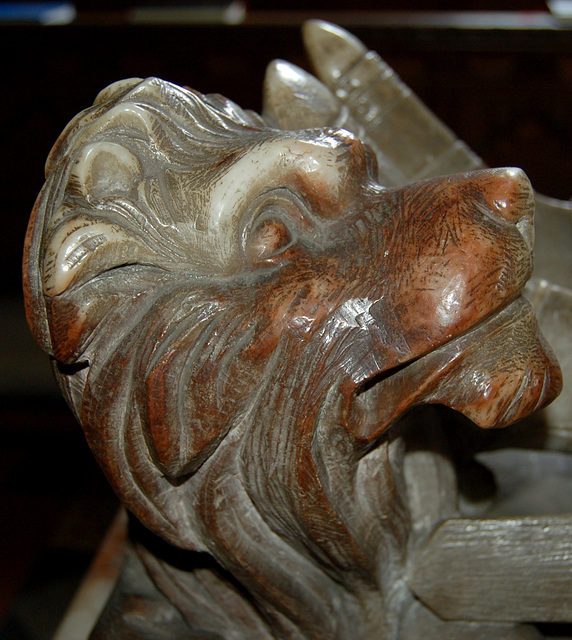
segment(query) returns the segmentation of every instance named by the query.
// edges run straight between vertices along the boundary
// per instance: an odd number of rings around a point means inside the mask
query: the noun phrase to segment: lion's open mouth
[[[547,404],[557,396],[561,387],[561,377],[556,358],[540,333],[532,306],[522,296],[445,344],[398,368],[369,381],[356,394],[352,415],[352,432],[368,440],[382,433],[395,419],[412,406],[425,403],[440,403],[457,410],[482,427],[506,426]]]

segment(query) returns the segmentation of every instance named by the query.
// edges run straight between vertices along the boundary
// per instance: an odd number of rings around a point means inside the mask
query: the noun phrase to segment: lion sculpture
[[[378,184],[375,154],[356,136],[341,128],[279,130],[220,96],[205,95],[153,78],[122,81],[109,87],[66,128],[47,161],[47,182],[38,199],[27,235],[25,281],[28,316],[37,341],[50,354],[60,388],[84,430],[91,449],[124,505],[143,524],[130,589],[116,595],[92,638],[388,639],[411,637],[411,619],[426,619],[439,630],[429,637],[482,637],[482,627],[440,621],[415,600],[404,579],[408,556],[440,517],[454,515],[455,476],[445,459],[435,454],[429,477],[441,486],[436,514],[421,513],[407,468],[408,432],[396,419],[417,404],[439,403],[455,409],[482,427],[507,425],[551,401],[561,385],[558,365],[538,331],[533,311],[520,294],[531,273],[533,194],[526,176],[518,169],[481,170],[390,188]],[[526,627],[492,624],[486,637],[537,637]],[[428,419],[411,428],[428,436],[440,425]],[[145,589],[132,586],[145,565]]]

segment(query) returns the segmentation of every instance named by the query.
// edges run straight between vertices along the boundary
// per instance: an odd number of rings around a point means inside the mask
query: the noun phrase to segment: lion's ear
[[[44,273],[44,293],[50,298],[62,293],[74,282],[87,280],[95,275],[120,264],[134,261],[141,252],[141,246],[134,250],[133,246],[138,244],[120,225],[112,222],[103,216],[67,215],[65,206],[59,214],[63,220],[53,229],[45,250]],[[89,202],[99,201],[107,198],[130,195],[135,189],[141,174],[141,167],[138,158],[122,145],[106,142],[85,145],[74,159],[68,180],[67,191],[71,198],[75,195]]]
[[[136,156],[123,146],[109,142],[100,142],[84,146],[73,163],[68,187],[72,192],[77,191],[88,200],[93,199],[97,200],[119,196],[126,196],[131,193],[141,178],[142,172],[141,164]]]
[[[83,146],[73,160],[66,187],[66,197],[71,202],[62,206],[54,217],[60,221],[53,226],[45,247],[43,279],[43,292],[50,298],[61,294],[73,284],[86,282],[100,274],[117,267],[142,261],[153,265],[156,261],[155,252],[148,245],[146,238],[136,233],[123,217],[107,210],[107,202],[112,199],[137,200],[137,187],[142,179],[143,172],[139,158],[122,145],[109,142],[99,142]],[[77,214],[72,204],[76,198],[93,205],[93,209]]]

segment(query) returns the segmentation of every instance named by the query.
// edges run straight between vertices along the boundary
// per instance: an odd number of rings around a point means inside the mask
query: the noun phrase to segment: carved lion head
[[[508,424],[550,401],[559,389],[559,372],[538,331],[531,308],[519,295],[531,272],[533,194],[527,179],[518,169],[485,170],[385,189],[376,182],[373,154],[349,132],[335,129],[277,130],[220,96],[204,96],[157,79],[125,81],[111,86],[63,132],[47,163],[47,183],[38,200],[28,234],[25,278],[28,314],[37,340],[52,357],[57,379],[98,460],[124,504],[150,529],[181,548],[208,552],[250,592],[266,620],[284,633],[294,625],[311,636],[319,619],[323,637],[347,637],[354,625],[364,624],[363,607],[380,591],[390,600],[395,589],[410,527],[400,473],[398,433],[390,428],[398,416],[417,403],[444,403],[485,427]],[[382,606],[367,624],[387,619]]]

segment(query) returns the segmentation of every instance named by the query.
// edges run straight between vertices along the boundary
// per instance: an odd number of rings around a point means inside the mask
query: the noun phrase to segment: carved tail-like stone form
[[[285,128],[294,128],[304,122],[306,126],[336,126],[350,130],[369,145],[375,152],[380,183],[386,186],[399,186],[424,178],[483,168],[484,164],[479,157],[432,113],[376,52],[368,50],[360,41],[343,29],[331,24],[316,20],[305,23],[303,30],[305,46],[316,73],[321,82],[300,68],[283,61],[276,61],[270,65],[265,83],[266,97],[264,116],[273,124]]]
[[[38,341],[51,356],[61,389],[82,425],[91,448],[123,503],[162,544],[139,531],[139,552],[153,585],[135,561],[93,637],[218,638],[397,639],[429,615],[438,638],[483,631],[440,621],[415,601],[406,581],[409,557],[444,512],[440,495],[429,500],[437,512],[426,520],[404,468],[406,441],[396,419],[418,404],[440,403],[452,407],[483,427],[506,425],[554,399],[561,385],[559,367],[539,332],[531,307],[520,295],[531,273],[533,193],[525,175],[518,169],[483,170],[385,188],[377,169],[383,124],[372,119],[364,136],[375,141],[377,154],[346,129],[316,126],[301,99],[299,127],[271,101],[264,115],[273,126],[219,96],[205,96],[154,78],[113,84],[63,132],[47,163],[47,183],[37,201],[26,241],[25,284],[29,320]],[[451,153],[472,156],[453,142],[437,150],[432,167],[442,166]],[[316,85],[309,104],[333,105],[326,91]],[[415,425],[420,433],[431,434],[440,427],[428,419]],[[397,82],[403,105],[419,106]],[[380,60],[366,55],[365,69],[379,69]],[[521,632],[501,625],[504,638]],[[270,76],[270,96],[278,87]],[[141,625],[142,608],[150,622]]]

